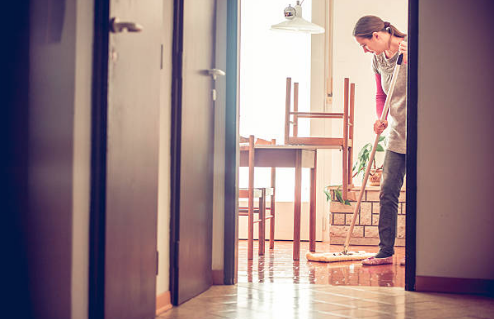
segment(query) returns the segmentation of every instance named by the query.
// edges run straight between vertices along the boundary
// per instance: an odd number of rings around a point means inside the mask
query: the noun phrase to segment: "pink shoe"
[[[363,265],[373,266],[377,265],[392,264],[393,262],[393,256],[388,256],[390,257],[383,258],[379,258],[371,257],[364,260],[362,262]]]

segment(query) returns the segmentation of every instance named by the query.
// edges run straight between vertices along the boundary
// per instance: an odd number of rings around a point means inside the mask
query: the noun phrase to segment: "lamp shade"
[[[313,34],[317,34],[324,33],[325,29],[320,26],[303,19],[302,14],[302,8],[297,0],[297,4],[294,8],[289,5],[289,7],[285,8],[284,13],[286,20],[280,23],[271,26],[271,30],[275,31],[298,32],[308,33]]]

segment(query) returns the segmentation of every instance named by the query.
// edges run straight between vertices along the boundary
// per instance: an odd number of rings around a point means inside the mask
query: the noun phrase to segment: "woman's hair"
[[[389,22],[385,22],[380,18],[376,16],[368,15],[360,18],[357,22],[354,28],[353,32],[353,36],[356,37],[366,38],[368,39],[372,38],[373,33],[376,32],[382,31],[390,33],[392,37],[393,36],[403,38],[407,35],[398,30],[395,26],[391,25]]]

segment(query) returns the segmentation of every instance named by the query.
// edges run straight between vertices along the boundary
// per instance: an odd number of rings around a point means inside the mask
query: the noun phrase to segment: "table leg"
[[[249,139],[249,166],[248,197],[249,195],[248,202],[248,260],[253,260],[253,232],[254,210],[254,163],[255,157],[254,140],[254,136],[250,134]]]
[[[297,150],[296,154],[295,171],[295,179],[294,214],[294,226],[293,249],[293,260],[300,261],[300,242],[301,220],[301,196],[302,162],[302,154],[301,150]]]
[[[310,204],[309,237],[309,248],[311,252],[316,252],[316,245],[315,241],[316,233],[316,178],[317,152],[315,152],[314,157],[314,166],[311,170],[310,177]]]

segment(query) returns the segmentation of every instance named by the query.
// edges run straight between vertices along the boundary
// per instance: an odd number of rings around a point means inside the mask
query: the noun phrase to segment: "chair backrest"
[[[334,148],[342,150],[342,175],[343,197],[347,200],[348,188],[352,184],[353,148],[354,131],[355,83],[350,83],[349,78],[344,78],[344,98],[343,113],[311,112],[298,112],[298,106],[299,84],[295,82],[293,86],[294,90],[293,95],[293,112],[291,108],[291,93],[292,85],[291,78],[287,77],[286,82],[285,124],[285,130],[284,134],[285,144],[309,145],[315,148]],[[298,122],[299,118],[320,119],[338,119],[343,121],[341,136],[333,137],[298,137]]]
[[[348,143],[349,137],[353,138],[354,109],[355,93],[355,83],[350,83],[349,78],[344,78],[344,98],[343,113],[313,112],[298,112],[299,83],[295,82],[293,85],[293,111],[291,100],[292,82],[290,76],[286,80],[285,115],[285,130],[284,134],[285,144],[311,145],[324,147],[331,146],[338,146],[343,149]],[[335,138],[331,137],[298,137],[298,122],[300,118],[318,119],[338,119],[343,120],[343,129],[342,134]]]

